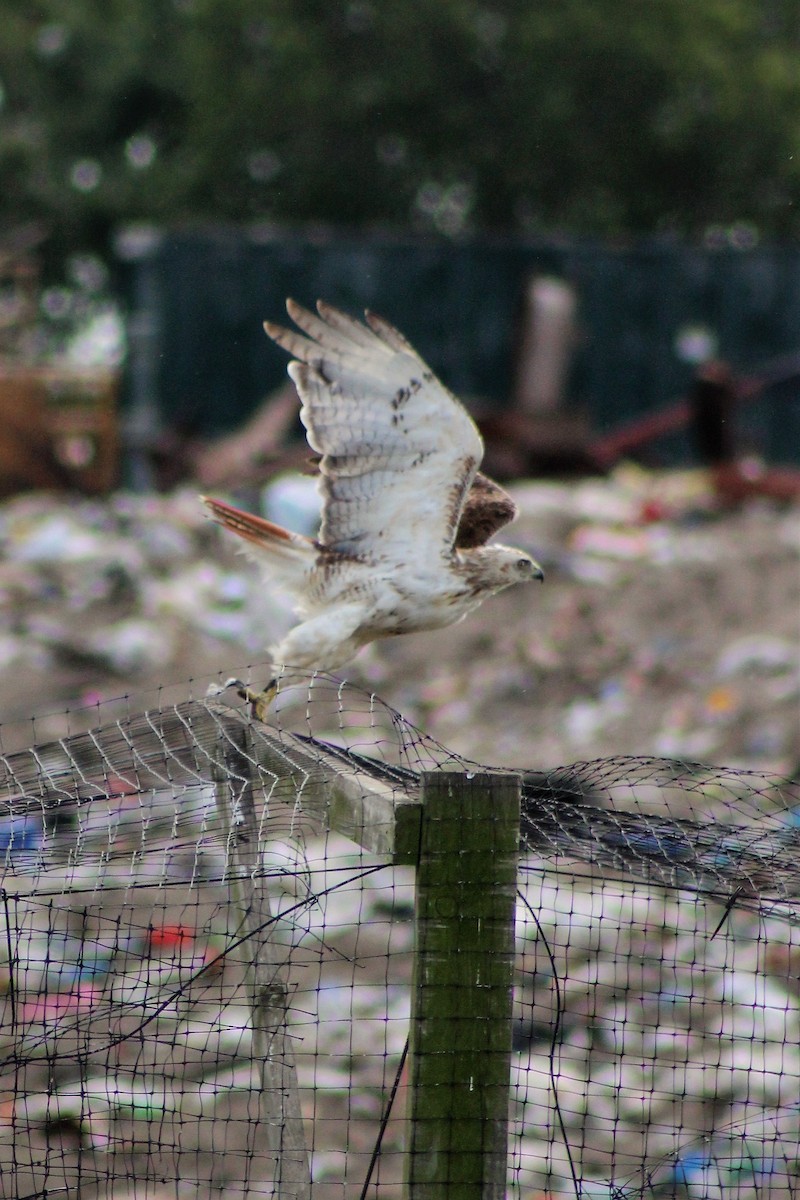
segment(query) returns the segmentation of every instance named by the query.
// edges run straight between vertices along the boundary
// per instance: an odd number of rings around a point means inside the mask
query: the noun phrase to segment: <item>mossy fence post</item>
[[[519,846],[520,778],[505,773],[428,772],[422,776],[420,841],[416,883],[416,940],[412,991],[406,1184],[408,1200],[504,1200],[506,1194],[512,1017],[515,905]]]
[[[506,1200],[516,896],[520,827],[520,779],[507,772],[432,771],[421,774],[419,796],[401,796],[370,776],[343,772],[335,755],[326,763],[323,745],[276,743],[267,729],[253,730],[252,761],[282,780],[287,799],[301,803],[320,828],[337,830],[369,852],[416,868],[414,977],[412,982],[405,1189],[408,1200]],[[302,1146],[291,1145],[291,1173],[301,1164],[295,1158]],[[241,776],[248,774],[244,756],[238,759]]]

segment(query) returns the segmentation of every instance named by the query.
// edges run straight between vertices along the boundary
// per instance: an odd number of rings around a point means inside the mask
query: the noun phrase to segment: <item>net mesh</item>
[[[414,909],[413,836],[402,847],[404,815],[417,803],[420,772],[443,768],[472,773],[478,765],[454,754],[369,694],[320,676],[286,681],[265,724],[254,721],[233,687],[207,698],[205,682],[155,696],[145,710],[127,700],[3,731],[0,765],[0,1041],[0,1196],[268,1196],[283,1169],[278,1195],[304,1194],[290,1167],[309,1153],[314,1197],[401,1196],[407,1134],[403,1061],[409,1021]],[[800,784],[766,774],[651,758],[612,758],[541,772],[522,766],[522,808],[510,1111],[509,1195],[791,1197],[799,1184],[800,940],[796,917],[800,880]],[[258,1067],[268,1045],[280,1071],[270,1086]],[[297,1112],[287,1097],[296,1076]]]

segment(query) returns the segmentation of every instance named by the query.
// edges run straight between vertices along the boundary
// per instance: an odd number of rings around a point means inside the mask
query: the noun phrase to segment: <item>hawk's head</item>
[[[544,573],[540,565],[524,551],[499,544],[492,544],[459,552],[459,558],[463,568],[476,592],[493,593],[500,591],[514,584],[529,581],[543,581]]]

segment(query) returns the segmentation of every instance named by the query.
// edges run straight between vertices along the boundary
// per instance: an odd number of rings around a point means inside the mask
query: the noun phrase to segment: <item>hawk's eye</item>
[[[516,563],[516,570],[521,577],[527,579],[535,579],[540,581],[544,579],[544,574],[540,566],[534,560],[526,558],[520,558]]]

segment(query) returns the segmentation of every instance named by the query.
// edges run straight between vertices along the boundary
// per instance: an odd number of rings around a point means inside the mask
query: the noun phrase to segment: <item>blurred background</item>
[[[348,672],[444,740],[489,762],[553,765],[579,755],[640,751],[792,766],[797,762],[800,439],[800,15],[792,0],[678,0],[515,3],[237,0],[6,1],[0,60],[0,654],[0,713],[11,745],[49,734],[113,713],[113,697],[259,663],[292,616],[200,514],[195,492],[213,489],[298,529],[313,529],[316,501],[284,355],[263,336],[262,319],[280,320],[287,294],[309,305],[319,296],[355,312],[368,305],[395,322],[472,410],[487,442],[486,469],[512,485],[523,511],[513,541],[530,547],[549,569],[542,595],[507,594],[457,630],[373,648]]]
[[[370,646],[345,672],[445,746],[483,764],[541,770],[614,755],[653,755],[715,767],[677,768],[685,794],[650,783],[672,772],[605,762],[575,775],[599,783],[596,802],[626,769],[632,787],[611,792],[612,804],[702,821],[724,809],[734,836],[703,843],[720,877],[741,854],[756,890],[792,845],[800,815],[778,789],[737,780],[733,767],[800,777],[800,8],[793,0],[2,0],[0,48],[0,757],[35,746],[21,773],[56,788],[64,752],[43,742],[193,696],[233,674],[263,687],[268,650],[293,621],[291,610],[200,509],[198,492],[214,494],[311,534],[319,507],[285,357],[263,334],[262,320],[283,321],[285,296],[375,310],[396,324],[472,411],[486,441],[486,469],[512,490],[521,514],[507,537],[545,565],[544,586],[507,590],[456,627]],[[252,1170],[233,1133],[246,1128],[253,1097],[217,1067],[240,1055],[250,1087],[249,1015],[230,969],[207,971],[231,936],[223,895],[196,908],[196,886],[223,870],[206,825],[207,790],[141,792],[152,776],[103,774],[104,802],[83,759],[62,830],[70,872],[34,896],[8,892],[0,946],[0,1003],[7,1068],[0,1076],[0,1192],[108,1196],[113,1148],[130,1185],[112,1196],[215,1195],[191,1173]],[[560,1139],[546,1144],[557,1071],[583,1196],[643,1195],[788,1197],[796,1169],[800,950],[793,930],[742,906],[718,925],[713,907],[596,876],[568,888],[565,872],[534,885],[542,862],[532,859],[522,931],[514,1068],[520,1198],[574,1194]],[[329,886],[349,844],[306,852],[286,838],[263,861],[289,881],[282,906],[310,896],[308,962],[325,962],[324,988],[309,973],[293,1005],[317,1094],[313,1172],[339,1197],[345,1136],[359,1191],[393,1057],[405,1036],[409,885]],[[315,732],[373,752],[383,737],[380,705],[334,688],[336,717]],[[23,829],[0,813],[0,860],[24,873],[48,833],[35,816]],[[680,864],[684,837],[652,836],[653,825],[625,851]],[[280,696],[269,716],[287,728],[311,729],[305,688],[299,704]],[[735,833],[759,809],[772,824],[770,838]],[[667,1185],[651,1166],[676,1154]],[[184,1048],[171,1069],[162,1066],[171,1041]]]

